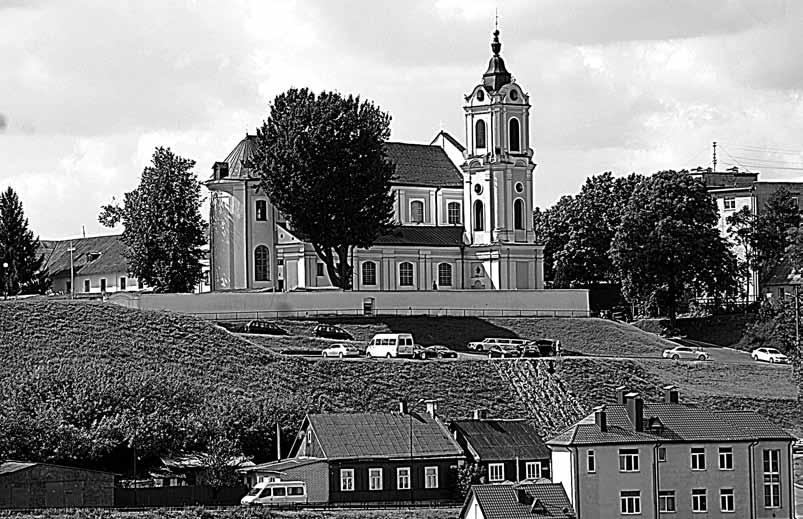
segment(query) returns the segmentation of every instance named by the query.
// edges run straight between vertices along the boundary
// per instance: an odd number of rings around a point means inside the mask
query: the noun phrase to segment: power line
[[[766,159],[760,158],[735,155],[734,157],[738,159],[750,162],[773,163],[785,165],[790,163],[801,162],[799,161],[782,160]]]
[[[745,169],[753,168],[764,169],[790,170],[797,171],[803,171],[803,167],[794,167],[772,166],[768,166],[752,164],[746,164],[739,162],[734,163],[730,162],[723,162],[726,164],[731,166],[736,165]]]
[[[788,148],[773,147],[767,146],[739,145],[735,145],[731,147],[734,149],[739,149],[745,151],[749,151],[766,153],[793,154],[803,154],[803,150],[798,149],[796,150]]]

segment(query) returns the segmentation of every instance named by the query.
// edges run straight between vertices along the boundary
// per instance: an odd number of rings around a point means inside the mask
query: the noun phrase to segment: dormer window
[[[90,252],[88,253],[87,254],[87,260],[88,262],[92,262],[98,259],[101,255],[101,253],[97,252]]]

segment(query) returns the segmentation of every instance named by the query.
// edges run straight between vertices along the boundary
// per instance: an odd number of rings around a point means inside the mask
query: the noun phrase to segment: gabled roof
[[[67,274],[70,272],[70,246],[74,247],[73,258],[74,269],[76,275],[83,275],[128,272],[128,265],[123,255],[123,245],[120,239],[120,235],[110,235],[66,240],[40,240],[39,253],[44,255],[43,267],[51,277]],[[98,253],[97,258],[90,262],[90,253]]]
[[[576,516],[563,487],[561,484],[544,482],[546,483],[514,484],[507,483],[499,484],[477,485],[472,486],[467,497],[460,515],[461,519],[465,518],[472,499],[476,499],[485,519],[537,519],[541,518],[562,519],[574,519]],[[523,503],[518,494],[520,489],[528,498]]]
[[[442,137],[458,150],[463,153],[466,149],[458,140],[445,130],[440,130],[429,144],[434,146],[439,137]]]
[[[408,245],[438,247],[458,247],[464,244],[463,238],[464,230],[463,226],[398,226],[388,234],[380,236],[375,240],[374,245]]]
[[[474,456],[483,461],[496,461],[517,459],[542,459],[550,457],[550,450],[543,442],[535,428],[523,420],[459,420],[451,423],[452,427],[464,438]]]
[[[359,413],[357,414],[320,414],[308,415],[306,421],[313,430],[326,459],[351,459],[355,458],[370,459],[407,458],[411,456],[411,444],[413,457],[462,457],[462,450],[441,423],[426,414]]]
[[[238,468],[237,472],[244,473],[258,472],[261,473],[278,473],[283,474],[288,470],[316,463],[326,462],[324,458],[308,457],[298,457],[296,458],[290,458],[282,460],[278,460],[251,466]]]
[[[803,284],[803,277],[788,261],[783,260],[770,271],[766,279],[760,284],[763,286],[777,286],[796,285]]]
[[[11,461],[0,464],[0,475],[8,474],[28,469],[37,465],[37,463],[25,462],[17,462]]]
[[[789,441],[794,439],[791,435],[759,414],[749,411],[728,412],[714,411],[683,404],[645,404],[643,410],[644,432],[635,432],[624,405],[615,405],[606,407],[607,421],[607,431],[603,433],[595,423],[593,413],[588,416],[547,442],[548,445],[578,445],[668,442],[715,442],[769,440]],[[654,431],[649,430],[648,424],[651,418],[660,420],[663,427]]]

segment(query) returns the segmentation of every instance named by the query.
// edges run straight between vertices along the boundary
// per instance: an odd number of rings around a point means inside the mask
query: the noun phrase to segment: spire
[[[507,70],[505,66],[504,61],[500,55],[501,48],[501,44],[499,40],[498,19],[497,20],[497,27],[493,33],[493,41],[491,44],[491,48],[493,55],[490,60],[488,68],[486,72],[483,76],[483,83],[485,87],[492,91],[497,91],[503,86],[512,81],[511,75]]]

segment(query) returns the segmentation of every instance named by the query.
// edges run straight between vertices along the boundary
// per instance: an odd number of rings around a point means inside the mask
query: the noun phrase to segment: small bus
[[[248,505],[279,506],[288,504],[307,503],[308,499],[306,484],[304,481],[291,481],[267,480],[257,483],[241,500],[241,505]]]
[[[388,358],[405,357],[413,357],[414,351],[414,343],[413,336],[408,333],[394,333],[390,334],[376,334],[367,345],[366,352],[366,356],[371,357],[384,357]]]

